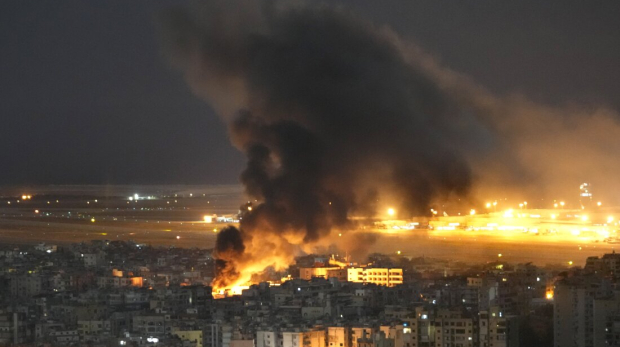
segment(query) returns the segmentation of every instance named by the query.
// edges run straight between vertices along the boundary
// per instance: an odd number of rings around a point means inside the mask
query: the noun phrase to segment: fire
[[[236,285],[229,288],[225,288],[221,289],[213,290],[213,296],[217,298],[220,298],[232,296],[237,296],[242,294],[243,290],[249,289],[251,287],[247,285]]]
[[[348,263],[339,261],[335,259],[331,258],[329,260],[329,265],[332,265],[337,266],[343,268],[348,266]]]
[[[232,295],[240,295],[242,290],[253,284],[253,275],[265,273],[265,270],[271,267],[276,271],[286,270],[289,266],[295,262],[295,257],[302,254],[311,254],[322,241],[303,243],[303,235],[293,232],[286,232],[282,234],[263,233],[258,236],[246,239],[244,244],[245,248],[242,253],[221,253],[216,255],[217,259],[227,261],[226,265],[217,273],[216,277],[212,283],[213,295],[220,298]],[[332,256],[328,261],[328,265],[337,266],[343,268],[349,265],[344,259],[336,259]],[[333,236],[336,237],[336,231]]]
[[[236,292],[241,293],[239,290],[235,291],[234,288],[247,288],[252,282],[252,275],[262,273],[268,268],[272,267],[277,271],[283,270],[293,263],[295,256],[305,251],[302,247],[308,245],[303,245],[299,235],[293,233],[281,234],[283,235],[270,234],[266,234],[246,240],[244,245],[246,249],[240,254],[231,253],[229,254],[218,254],[218,258],[227,262],[223,269],[221,269],[212,283],[213,292],[222,295],[227,293],[232,296]]]

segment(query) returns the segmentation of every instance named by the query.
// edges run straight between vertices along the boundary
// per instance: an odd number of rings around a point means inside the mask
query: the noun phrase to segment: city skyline
[[[335,0],[138,0],[29,2],[9,0],[0,5],[0,346],[65,347],[620,347],[620,178],[620,44],[620,2],[537,1]]]

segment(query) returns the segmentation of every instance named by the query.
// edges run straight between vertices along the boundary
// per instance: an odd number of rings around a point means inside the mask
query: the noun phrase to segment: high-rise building
[[[556,285],[554,293],[554,345],[557,347],[572,346],[577,347],[595,347],[594,338],[595,329],[594,314],[594,303],[595,299],[609,297],[612,293],[609,283],[596,276],[578,276],[564,280]]]

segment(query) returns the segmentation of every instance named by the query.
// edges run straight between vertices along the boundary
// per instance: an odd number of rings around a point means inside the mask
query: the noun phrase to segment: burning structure
[[[220,232],[215,247],[219,265],[214,288],[227,288],[246,283],[252,275],[268,267],[283,268],[299,253],[319,243],[334,230],[348,229],[353,225],[350,215],[371,216],[387,199],[397,207],[399,218],[428,214],[431,202],[454,197],[466,200],[479,190],[473,183],[484,180],[491,187],[517,183],[520,188],[532,186],[533,180],[550,189],[556,187],[549,178],[550,166],[563,170],[564,184],[576,176],[564,151],[567,139],[603,136],[610,150],[619,149],[620,128],[602,111],[585,124],[575,116],[565,123],[564,110],[552,110],[518,98],[497,99],[455,73],[442,69],[418,49],[403,42],[390,30],[377,27],[345,11],[315,4],[241,0],[212,0],[191,11],[180,9],[170,11],[165,17],[164,39],[172,60],[182,71],[196,94],[206,99],[228,124],[231,142],[247,155],[247,166],[240,176],[248,196],[258,204],[244,206],[239,228],[231,226]],[[581,155],[592,160],[588,167],[601,167],[600,178],[614,172],[613,165],[604,167],[595,162],[601,156]],[[575,152],[579,154],[598,150],[585,144]],[[356,240],[343,238],[343,242],[354,245]]]
[[[400,215],[425,213],[432,198],[454,194],[466,196],[471,182],[471,173],[463,157],[446,138],[453,132],[453,117],[438,87],[414,66],[410,65],[389,35],[345,13],[326,8],[309,6],[292,7],[246,1],[216,1],[207,3],[198,16],[179,10],[168,17],[175,58],[187,72],[186,76],[196,91],[207,98],[230,124],[229,131],[234,144],[248,156],[248,165],[240,177],[248,195],[260,202],[251,209],[245,207],[239,230],[232,226],[219,233],[215,249],[221,265],[215,288],[226,287],[247,281],[250,273],[263,270],[267,266],[286,266],[303,247],[317,242],[336,228],[348,228],[350,214],[372,215],[378,199],[377,191],[388,191],[400,202]]]

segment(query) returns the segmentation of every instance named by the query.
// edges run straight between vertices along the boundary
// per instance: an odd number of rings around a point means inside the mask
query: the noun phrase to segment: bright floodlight
[[[212,223],[213,221],[213,220],[212,216],[206,215],[204,217],[204,221],[207,223]]]
[[[395,210],[392,208],[388,208],[387,213],[389,214],[387,215],[394,216],[395,214]]]

